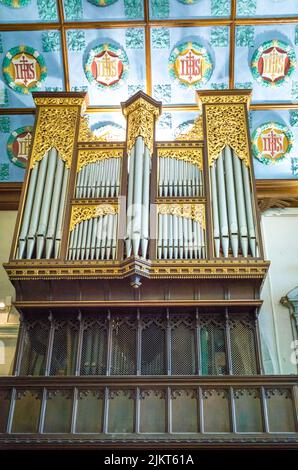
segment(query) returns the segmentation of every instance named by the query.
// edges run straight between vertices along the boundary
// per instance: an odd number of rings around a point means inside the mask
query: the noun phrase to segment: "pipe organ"
[[[10,258],[4,267],[16,290],[15,306],[22,316],[13,377],[0,378],[0,441],[52,446],[59,442],[68,447],[102,445],[129,443],[170,446],[178,442],[194,445],[215,442],[219,432],[224,443],[272,442],[271,433],[280,433],[273,442],[289,438],[297,427],[293,382],[285,378],[265,378],[263,372],[258,323],[260,290],[269,266],[263,255],[255,193],[247,119],[250,91],[243,90],[197,91],[199,117],[189,133],[173,141],[156,141],[155,128],[161,112],[161,104],[140,91],[121,105],[127,124],[126,141],[99,141],[88,128],[86,121],[86,98],[84,93],[33,93],[37,110],[35,129]],[[278,403],[279,419],[271,421],[271,401]],[[26,421],[27,408],[34,410],[34,420]]]
[[[218,106],[212,101],[215,96],[201,92],[200,97],[205,126],[206,144],[199,133],[190,135],[199,139],[168,142],[155,142],[155,124],[161,112],[161,105],[143,94],[132,98],[122,105],[127,122],[127,141],[116,143],[97,142],[85,125],[79,126],[79,106],[71,106],[72,112],[76,112],[78,142],[73,141],[67,146],[68,157],[63,142],[56,142],[53,136],[48,137],[48,145],[38,143],[46,131],[47,122],[42,119],[48,108],[39,105],[40,124],[34,142],[16,247],[13,259],[64,259],[68,261],[132,259],[163,260],[190,260],[216,258],[254,259],[260,257],[260,249],[248,139],[246,121],[246,105],[249,97],[244,94],[217,96]],[[221,112],[220,119],[239,118],[238,126],[242,127],[238,133],[227,125],[214,128],[214,123],[218,122],[213,114],[218,108]],[[49,108],[53,113],[65,108],[62,97],[59,105]],[[124,198],[124,205],[116,202]],[[42,98],[37,98],[37,103],[42,103]]]

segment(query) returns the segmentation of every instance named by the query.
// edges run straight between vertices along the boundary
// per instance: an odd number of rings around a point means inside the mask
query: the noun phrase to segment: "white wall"
[[[15,297],[15,290],[10,282],[5,270],[1,264],[8,261],[12,242],[17,213],[16,211],[0,211],[0,300],[5,302],[7,297],[10,296],[14,301]],[[19,318],[18,314],[13,307],[8,317],[7,316],[6,312],[0,312],[0,375],[8,375],[12,373],[13,362],[17,339]]]
[[[8,261],[11,248],[12,240],[16,221],[17,211],[0,211],[0,301],[5,299],[6,296],[12,296],[14,300],[15,293],[14,289],[2,265],[4,263]]]
[[[259,318],[262,344],[264,368],[266,373],[283,374],[294,374],[298,372],[297,365],[292,364],[291,359],[291,343],[297,334],[294,323],[291,319],[289,309],[280,304],[280,299],[284,296],[298,284],[298,208],[289,208],[285,209],[270,209],[263,214],[261,220],[262,233],[265,252],[265,258],[271,261],[271,266],[262,290],[261,297],[264,301]]]

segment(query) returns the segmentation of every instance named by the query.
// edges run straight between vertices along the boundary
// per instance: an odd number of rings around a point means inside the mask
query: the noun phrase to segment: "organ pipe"
[[[203,196],[202,172],[197,165],[187,161],[179,160],[178,158],[162,156],[163,157],[159,157],[159,197],[175,197],[179,196],[190,197]]]
[[[220,225],[221,237],[221,241],[224,257],[228,257],[229,243],[228,220],[227,210],[226,195],[226,187],[225,183],[224,170],[222,156],[217,159],[216,165],[217,175],[218,197],[219,213]]]
[[[28,191],[26,201],[21,228],[19,236],[19,243],[17,256],[18,260],[23,258],[26,245],[26,240],[28,232],[31,212],[32,208],[35,191],[36,183],[38,175],[39,169],[39,162],[37,162],[31,172],[29,183]]]
[[[205,237],[204,230],[199,222],[190,218],[169,213],[158,213],[158,234],[157,255],[158,259],[200,259],[205,258]]]
[[[68,259],[73,260],[93,260],[91,259],[102,260],[115,259],[116,255],[117,235],[117,225],[118,219],[117,214],[108,214],[101,216],[87,219],[76,224],[70,234],[68,252]]]
[[[53,248],[55,231],[57,220],[59,208],[59,204],[61,192],[61,188],[64,170],[64,164],[62,160],[58,158],[55,176],[55,181],[50,213],[48,226],[46,236],[46,257],[48,260],[51,256]]]
[[[80,198],[116,197],[119,195],[120,181],[120,163],[121,159],[119,158],[110,157],[103,160],[101,160],[84,165],[78,173],[76,189],[76,197]]]
[[[129,158],[128,177],[127,216],[127,226],[125,244],[126,242],[126,253],[127,257],[132,255],[138,256],[140,250],[142,258],[147,256],[149,237],[149,214],[150,192],[150,183],[151,159],[149,149],[145,146],[143,137],[138,136],[130,152]]]
[[[250,182],[249,169],[244,161],[240,160],[233,150],[227,146],[223,150],[210,169],[210,175],[212,195],[213,229],[215,256],[220,257],[220,248],[224,257],[232,256],[237,258],[239,255],[257,257],[257,250],[255,224],[253,212],[253,205]]]
[[[25,202],[24,212],[18,242],[17,259],[45,258],[58,258],[61,239],[64,207],[69,170],[66,168],[65,163],[60,158],[56,149],[52,147],[44,156],[40,162],[36,162],[31,172],[28,185],[28,190]]]
[[[48,152],[43,158],[39,166],[39,172],[36,187],[33,206],[30,219],[30,223],[28,232],[27,237],[27,249],[26,258],[31,260],[33,252],[35,245],[35,241],[38,222],[38,218],[40,213],[40,209],[42,201],[43,191],[46,174],[48,159]]]
[[[128,160],[128,179],[127,202],[127,230],[125,239],[126,249],[126,253],[127,257],[131,256],[132,248],[131,231],[132,227],[131,224],[131,220],[129,220],[129,217],[132,217],[133,203],[134,180],[134,174],[135,152],[135,146],[133,146],[130,153]]]
[[[54,178],[57,161],[57,153],[56,149],[52,149],[49,151],[47,172],[44,189],[42,204],[39,219],[37,231],[37,251],[36,258],[41,258],[44,246],[45,241],[45,237],[48,224],[49,215],[50,209],[51,199],[53,188]]]
[[[236,202],[235,191],[233,170],[232,161],[232,153],[230,147],[225,147],[224,152],[225,175],[227,198],[227,203],[229,224],[229,228],[230,238],[233,256],[237,258],[238,252],[238,227],[236,206]]]
[[[235,186],[235,193],[237,196],[237,212],[239,227],[240,243],[243,256],[247,258],[248,252],[248,236],[246,214],[245,201],[244,190],[242,180],[241,160],[238,157],[236,158],[232,158],[233,166],[234,170]]]

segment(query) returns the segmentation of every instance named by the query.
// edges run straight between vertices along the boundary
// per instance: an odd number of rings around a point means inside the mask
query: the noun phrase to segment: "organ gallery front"
[[[107,446],[153,447],[227,445],[287,445],[297,441],[297,391],[293,377],[264,375],[258,325],[260,290],[270,264],[264,258],[257,206],[248,127],[249,91],[243,90],[197,91],[197,101],[201,114],[190,131],[174,141],[156,141],[155,127],[163,105],[140,91],[121,105],[127,124],[126,141],[101,141],[90,131],[86,118],[86,97],[84,93],[33,93],[37,111],[30,156],[9,262],[4,267],[16,290],[16,307],[22,316],[13,376],[0,378],[0,444],[4,446],[68,447]],[[97,67],[104,67],[104,56]]]

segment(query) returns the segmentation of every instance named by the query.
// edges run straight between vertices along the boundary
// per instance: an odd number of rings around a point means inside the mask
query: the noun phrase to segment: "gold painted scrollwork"
[[[204,230],[206,228],[205,213],[205,208],[204,204],[178,204],[172,203],[174,204],[158,204],[157,213],[162,214],[168,214],[175,215],[181,217],[189,218],[198,222]]]
[[[88,150],[80,150],[79,152],[78,159],[77,172],[79,172],[82,168],[84,166],[88,164],[107,159],[112,158],[122,158],[123,156],[123,150],[121,149],[90,149]]]
[[[128,137],[127,138],[127,151],[130,151],[134,144],[137,137],[139,136],[143,137],[145,144],[149,150],[152,156],[153,151],[153,145],[154,129],[155,119],[160,115],[160,109],[142,98],[139,98],[123,110],[124,115],[127,116]]]
[[[82,106],[85,102],[85,97],[36,97],[35,96],[34,101],[37,106],[64,106],[62,107],[68,106],[66,107],[73,106]]]
[[[85,220],[110,214],[118,214],[118,204],[101,204],[99,205],[84,205],[72,206],[71,218],[70,227],[70,231],[74,230],[75,225]]]
[[[246,116],[245,106],[242,104],[231,104],[227,105],[221,104],[217,106],[207,104],[205,106],[206,123],[208,152],[208,158],[209,166],[212,166],[215,161],[219,156],[225,146],[229,146],[234,150],[238,157],[244,161],[247,166],[250,166],[250,155],[247,131]]]
[[[48,107],[42,106],[39,110],[34,138],[30,162],[30,168],[33,168],[36,162],[40,161],[51,148],[56,148],[61,159],[66,162],[66,167],[70,169],[72,157],[77,123],[79,115],[79,108],[75,106],[68,107],[64,106],[58,107]]]
[[[214,94],[213,96],[212,92],[211,92],[204,94],[200,94],[202,93],[198,92],[198,99],[200,103],[207,104],[231,104],[240,103],[249,104],[251,92],[250,93],[242,94],[228,94],[230,93]]]
[[[173,158],[180,160],[186,161],[193,164],[198,166],[201,171],[203,166],[202,157],[202,148],[190,148],[158,148],[158,157],[162,157]]]

